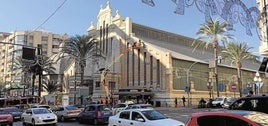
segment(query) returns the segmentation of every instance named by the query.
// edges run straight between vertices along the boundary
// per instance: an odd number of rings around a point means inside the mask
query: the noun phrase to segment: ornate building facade
[[[194,39],[176,34],[135,23],[129,17],[125,18],[121,16],[118,9],[114,17],[113,11],[109,2],[106,7],[101,6],[98,16],[98,20],[95,27],[93,21],[88,29],[88,35],[96,37],[103,54],[105,54],[105,58],[93,59],[88,59],[87,66],[85,73],[87,80],[91,80],[93,85],[91,90],[92,94],[90,97],[95,101],[107,97],[121,101],[132,100],[139,102],[148,101],[156,106],[173,105],[175,98],[181,98],[184,96],[193,104],[197,104],[196,102],[202,98],[215,98],[218,89],[220,96],[232,96],[239,97],[238,90],[231,90],[231,85],[237,84],[236,74],[236,65],[223,61],[219,62],[219,72],[218,77],[219,83],[219,87],[215,87],[215,79],[212,75],[213,65],[210,65],[213,59],[213,51],[209,49],[205,50],[198,49],[194,51],[192,45]],[[245,96],[249,88],[249,85],[253,83],[253,79],[260,64],[249,61],[244,61],[242,71],[242,88]],[[70,68],[65,71],[65,77],[74,75]],[[105,77],[105,82],[103,82],[101,70],[107,70]],[[262,93],[267,92],[267,85],[265,84],[260,89]],[[64,79],[71,85],[69,79]],[[260,77],[264,77],[263,72]],[[264,83],[267,81],[263,79]],[[142,46],[137,46],[137,44]]]

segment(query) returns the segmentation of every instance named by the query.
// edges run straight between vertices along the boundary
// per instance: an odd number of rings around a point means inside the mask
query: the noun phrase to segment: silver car
[[[68,119],[77,119],[78,115],[81,111],[82,110],[77,107],[72,105],[66,105],[68,106],[63,106],[57,107],[52,110],[54,114],[55,113],[56,114],[60,122],[61,121],[66,121]]]

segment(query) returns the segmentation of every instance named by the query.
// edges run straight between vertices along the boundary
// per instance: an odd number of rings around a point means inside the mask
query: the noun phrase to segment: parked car
[[[78,116],[78,122],[81,123],[86,123],[93,122],[95,125],[101,123],[99,122],[104,123],[108,123],[108,120],[111,115],[112,117],[112,112],[110,108],[107,105],[103,104],[91,104],[85,107],[84,111],[81,112]]]
[[[33,104],[35,105],[31,105],[30,108],[48,108],[46,109],[51,110],[51,107],[49,105],[37,104]]]
[[[109,118],[109,122],[108,126],[148,126],[185,126],[185,124],[183,122],[169,118],[168,119],[165,115],[154,109],[130,109],[128,110],[123,110],[121,111],[117,114]]]
[[[237,100],[237,98],[231,97],[227,97],[226,101],[222,104],[222,108],[228,109],[231,104],[235,101]]]
[[[60,122],[61,120],[62,122],[67,120],[68,119],[77,119],[78,115],[81,111],[82,110],[77,107],[72,105],[69,105],[65,106],[60,106],[53,109],[52,112],[56,114]]]
[[[250,111],[244,111],[240,110],[238,111],[213,111],[201,112],[193,113],[191,117],[192,118],[188,120],[187,125],[188,126],[267,126],[268,124],[268,114],[258,112]]]
[[[24,110],[26,111],[22,113],[21,118],[23,125],[27,124],[36,125],[40,125],[51,124],[56,125],[57,121],[57,116],[49,110],[45,108],[30,108],[26,110]]]
[[[120,104],[116,104],[113,108],[112,106],[112,111],[113,115],[114,115],[121,111],[122,110],[126,109],[129,105],[133,105],[135,103],[129,103],[131,104],[125,103],[118,103]]]
[[[7,108],[3,108],[3,112],[4,111],[11,114],[13,116],[13,120],[20,120],[21,118],[22,110],[21,110],[16,107],[5,107]]]
[[[135,109],[148,108],[152,108],[153,110],[153,106],[150,104],[130,104],[132,105],[128,105],[128,107],[127,107],[123,110],[131,109]]]
[[[218,97],[213,101],[212,102],[212,106],[215,107],[222,107],[222,105],[226,102],[227,98],[228,97]]]
[[[267,109],[268,103],[268,96],[253,96],[249,97],[242,97],[233,102],[229,107],[229,109],[236,110],[245,110],[256,111],[263,112],[268,114],[268,107]]]
[[[0,109],[0,126],[5,125],[13,126],[13,120],[14,122],[13,117],[10,113],[7,113],[9,112],[2,110],[4,109]]]

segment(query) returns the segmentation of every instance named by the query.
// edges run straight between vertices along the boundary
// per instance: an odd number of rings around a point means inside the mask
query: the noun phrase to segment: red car
[[[0,109],[0,126],[5,125],[13,126],[13,116],[9,113],[5,111],[2,110],[4,109]]]
[[[268,114],[252,111],[210,111],[208,112],[203,112],[193,113],[191,119],[187,122],[187,126],[268,126]]]

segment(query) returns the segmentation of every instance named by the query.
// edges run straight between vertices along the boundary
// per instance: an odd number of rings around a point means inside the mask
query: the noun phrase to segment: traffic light
[[[23,47],[22,58],[22,59],[31,60],[35,60],[35,50],[36,49],[32,48]]]

